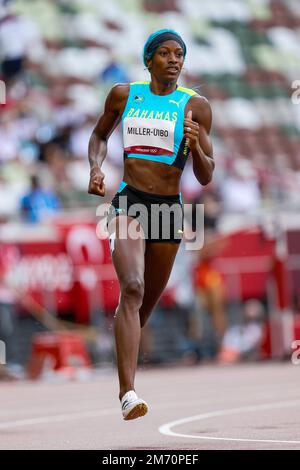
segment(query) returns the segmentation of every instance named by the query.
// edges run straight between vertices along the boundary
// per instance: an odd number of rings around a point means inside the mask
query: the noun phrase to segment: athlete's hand
[[[102,172],[100,168],[92,168],[90,172],[90,178],[88,190],[88,193],[91,194],[97,195],[103,197],[105,194],[105,186],[104,181],[103,181],[105,176],[103,172]]]
[[[188,145],[191,150],[192,150],[196,147],[199,142],[199,124],[196,122],[192,120],[192,110],[189,110],[186,117],[184,120],[184,136],[187,140]]]

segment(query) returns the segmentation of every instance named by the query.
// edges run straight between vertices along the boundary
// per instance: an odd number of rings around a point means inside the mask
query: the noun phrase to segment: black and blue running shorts
[[[149,193],[138,190],[124,182],[122,182],[118,191],[112,200],[108,209],[107,224],[107,228],[114,218],[122,215],[126,215],[138,220],[143,230],[145,241],[150,243],[157,242],[180,243],[183,237],[184,226],[183,219],[183,207],[181,197],[181,193],[174,195],[161,195]]]

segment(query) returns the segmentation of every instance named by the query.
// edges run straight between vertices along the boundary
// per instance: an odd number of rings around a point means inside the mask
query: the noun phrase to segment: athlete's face
[[[150,72],[163,82],[177,81],[178,77],[180,74],[183,64],[184,60],[183,51],[181,47],[177,42],[172,40],[168,40],[158,47],[154,54],[152,58],[148,63],[148,65]]]

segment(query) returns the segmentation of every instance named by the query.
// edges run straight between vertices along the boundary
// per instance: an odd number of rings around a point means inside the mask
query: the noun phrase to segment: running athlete
[[[120,285],[120,296],[115,318],[115,334],[121,406],[123,417],[127,421],[145,415],[148,410],[148,404],[137,396],[134,386],[141,332],[168,281],[183,233],[183,215],[180,188],[180,178],[189,154],[193,160],[193,171],[200,184],[205,185],[211,181],[214,167],[211,142],[209,136],[212,119],[211,107],[206,99],[192,90],[177,85],[186,54],[186,46],[180,35],[173,30],[163,29],[152,34],[145,43],[143,58],[151,77],[150,81],[115,85],[108,94],[103,112],[92,133],[89,144],[90,179],[88,193],[104,197],[105,193],[104,174],[101,167],[106,155],[108,138],[119,123],[122,123],[124,151],[124,177],[110,205],[108,215],[108,227],[112,259]],[[159,212],[163,207],[171,208],[173,212],[170,217],[160,216]],[[130,236],[130,226],[135,228],[142,236]],[[127,229],[127,237],[120,236],[121,225]]]

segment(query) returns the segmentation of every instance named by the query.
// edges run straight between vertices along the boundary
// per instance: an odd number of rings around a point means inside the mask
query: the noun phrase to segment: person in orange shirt
[[[221,274],[214,265],[215,258],[224,247],[224,240],[218,235],[216,230],[219,207],[216,195],[210,192],[205,192],[201,197],[200,203],[204,204],[204,246],[199,253],[199,259],[196,265],[194,273],[194,282],[196,293],[201,297],[201,302],[210,314],[219,340],[223,338],[226,327],[225,298],[225,285],[224,280]]]

